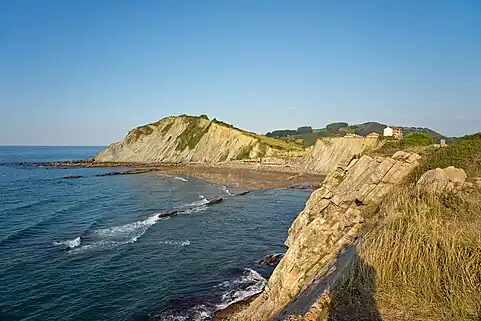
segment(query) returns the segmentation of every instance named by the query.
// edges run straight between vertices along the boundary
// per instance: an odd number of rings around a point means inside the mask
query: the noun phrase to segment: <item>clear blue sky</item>
[[[359,122],[376,121],[390,124],[429,127],[448,135],[460,135],[481,130],[481,0],[426,1],[344,1],[194,0],[121,1],[117,0],[52,1],[0,0],[0,144],[87,145],[103,145],[122,139],[131,128],[171,115],[184,114],[207,114],[246,129],[258,132],[309,125],[320,127],[335,121]]]

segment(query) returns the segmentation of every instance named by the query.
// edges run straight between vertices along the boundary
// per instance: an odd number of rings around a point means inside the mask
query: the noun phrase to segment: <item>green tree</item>
[[[333,123],[329,124],[326,126],[326,130],[332,133],[339,133],[339,129],[344,127],[348,127],[348,124],[344,122],[340,122],[336,123]]]
[[[308,134],[313,133],[313,130],[311,126],[302,126],[298,128],[297,131],[298,134]]]
[[[419,132],[415,132],[409,134],[400,141],[400,145],[403,147],[422,146],[428,146],[434,144],[434,140],[433,140],[432,136],[426,133]]]

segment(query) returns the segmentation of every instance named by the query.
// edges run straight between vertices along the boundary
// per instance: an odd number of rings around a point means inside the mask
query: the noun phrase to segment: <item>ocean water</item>
[[[265,255],[285,251],[284,242],[289,226],[303,207],[309,195],[306,191],[286,190],[275,190],[256,191],[244,196],[233,196],[227,187],[192,177],[148,173],[136,175],[97,177],[93,175],[114,170],[98,168],[72,168],[66,169],[16,165],[17,162],[83,159],[94,155],[102,147],[0,147],[0,320],[163,320],[168,321],[209,320],[213,311],[260,291],[272,271],[270,267],[258,266],[254,262]],[[156,214],[172,209],[186,207],[192,210],[169,219],[158,220]],[[225,202],[209,207],[204,206],[206,199],[224,196]],[[86,178],[67,180],[62,178],[68,175],[82,175]]]

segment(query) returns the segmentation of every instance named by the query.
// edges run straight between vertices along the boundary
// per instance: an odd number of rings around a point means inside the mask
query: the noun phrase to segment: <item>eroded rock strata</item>
[[[383,199],[418,163],[419,155],[401,152],[390,158],[363,156],[350,162],[329,175],[322,186],[313,192],[304,209],[292,224],[286,243],[288,249],[271,276],[265,290],[245,309],[231,316],[227,320],[261,321],[266,320],[281,320],[291,314],[305,314],[318,299],[323,290],[327,289],[332,280],[328,276],[334,276],[333,270],[342,267],[344,261],[349,260],[349,250],[353,244],[365,231],[366,222],[374,216],[379,205]],[[311,290],[316,287],[316,292]]]

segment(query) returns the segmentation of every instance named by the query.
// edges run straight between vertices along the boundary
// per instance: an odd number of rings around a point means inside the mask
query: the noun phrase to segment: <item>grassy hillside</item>
[[[284,150],[300,150],[302,149],[300,145],[284,140],[278,139],[255,133],[251,132],[235,127],[232,125],[218,120],[214,118],[212,121],[220,125],[240,131],[242,134],[250,136],[257,139],[262,143],[273,148]]]
[[[377,214],[380,219],[378,224],[365,238],[356,258],[343,278],[334,287],[331,292],[330,320],[381,320],[388,321],[407,320],[480,321],[481,315],[481,189],[476,187],[437,196],[420,194],[413,191],[412,184],[427,170],[439,167],[443,168],[451,165],[465,169],[469,179],[481,175],[481,133],[464,137],[449,147],[438,149],[425,157],[419,166],[404,184],[383,203]]]
[[[296,130],[291,129],[281,130],[277,130],[267,133],[266,136],[292,142],[296,142],[305,146],[311,146],[316,142],[317,138],[326,137],[339,137],[343,136],[347,133],[353,133],[361,136],[365,136],[373,132],[382,134],[384,129],[387,125],[375,122],[368,122],[360,124],[350,125],[344,122],[328,124],[325,128],[313,129],[309,126],[300,127]],[[429,134],[438,144],[441,139],[452,140],[435,131],[428,128],[412,127],[402,127],[405,136],[411,133],[421,132]]]
[[[185,115],[176,116],[189,124],[183,133],[177,137],[177,150],[182,151],[187,148],[192,149],[199,143],[204,134],[206,134],[213,123],[230,129],[236,131],[241,135],[246,135],[256,139],[266,149],[269,147],[283,151],[302,151],[302,146],[288,141],[262,135],[254,133],[235,127],[232,125],[213,118],[207,126],[201,126],[201,120],[209,120],[208,115],[192,116],[183,114]],[[162,127],[162,133],[167,133],[175,123],[171,122],[166,125],[164,121],[168,118],[164,118],[156,122],[134,128],[127,136],[127,142],[132,143],[134,142],[143,136],[147,136],[151,134],[160,127]],[[246,158],[242,156],[249,155],[250,150],[246,149],[239,154],[239,159]]]

